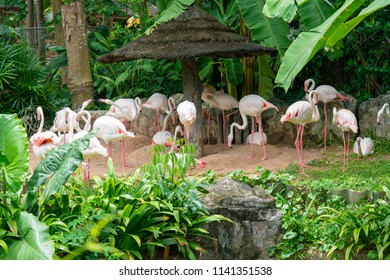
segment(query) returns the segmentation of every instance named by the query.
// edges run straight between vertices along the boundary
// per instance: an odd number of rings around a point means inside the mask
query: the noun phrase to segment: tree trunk
[[[88,43],[87,25],[86,18],[84,11],[84,1],[76,1],[62,7],[62,21],[64,29],[65,39],[65,43],[67,51],[68,67],[69,71],[68,76],[68,88],[71,94],[72,100],[72,109],[80,108],[82,104],[85,100],[93,98],[93,83],[91,69],[89,60],[90,56],[89,52]]]
[[[43,0],[36,0],[37,20],[37,27],[38,33],[37,31],[38,37],[38,56],[40,60],[43,64],[46,64],[46,51],[45,34],[44,17],[44,13]]]
[[[53,16],[55,18],[54,22],[55,30],[54,30],[56,45],[59,46],[65,46],[64,30],[63,29],[62,22],[56,17],[61,17],[61,4],[62,6],[61,0],[51,0]],[[67,84],[67,76],[68,74],[67,67],[63,67],[60,69],[61,75],[61,84],[63,85]]]
[[[27,17],[26,21],[27,31],[26,33],[27,41],[32,48],[35,49],[36,47],[36,39],[34,27],[35,27],[34,5],[34,0],[28,0],[26,1],[27,7]]]
[[[191,143],[195,146],[196,150],[196,157],[202,157],[204,148],[202,131],[203,133],[202,117],[201,94],[203,90],[203,86],[198,73],[196,62],[194,59],[188,58],[182,60],[182,67],[183,89],[183,99],[193,102],[196,108],[196,119],[194,125],[195,129],[191,130]]]

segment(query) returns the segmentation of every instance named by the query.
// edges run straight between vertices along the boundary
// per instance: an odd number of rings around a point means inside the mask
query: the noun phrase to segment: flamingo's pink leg
[[[326,107],[326,103],[324,103],[324,119],[325,117],[324,124],[324,146],[323,150],[326,151],[327,134],[327,123],[328,121]]]
[[[261,117],[261,115],[258,117],[256,117],[258,125],[259,125],[259,130],[260,138],[262,142],[263,154],[262,160],[263,160],[267,159],[267,155],[266,151],[264,138],[263,133]]]
[[[247,156],[248,159],[252,159],[253,157],[253,144],[254,138],[253,140],[254,136],[254,117],[252,117],[252,127],[251,131],[252,135],[251,139],[252,137],[251,144],[250,155]]]

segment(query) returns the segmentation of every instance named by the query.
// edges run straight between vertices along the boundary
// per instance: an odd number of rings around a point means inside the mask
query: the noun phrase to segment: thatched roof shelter
[[[274,49],[264,47],[250,41],[250,39],[234,32],[233,30],[221,23],[195,5],[191,5],[180,16],[170,21],[160,25],[149,35],[142,36],[130,43],[110,53],[100,56],[97,60],[103,63],[109,63],[140,59],[152,59],[157,60],[162,59],[175,60],[180,59],[182,63],[183,91],[184,99],[194,102],[197,109],[197,119],[195,125],[196,134],[193,142],[197,150],[197,155],[202,155],[203,151],[201,111],[201,102],[202,84],[197,70],[195,58],[204,56],[211,57],[249,57],[272,52]]]

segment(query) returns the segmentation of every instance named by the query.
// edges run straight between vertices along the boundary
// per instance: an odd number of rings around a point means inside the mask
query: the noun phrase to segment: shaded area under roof
[[[256,56],[263,53],[269,53],[277,50],[270,48],[264,47],[252,42],[249,38],[242,36],[220,22],[205,12],[195,5],[192,5],[178,17],[170,21],[160,25],[149,35],[143,35],[132,42],[110,53],[100,56],[97,60],[103,63],[110,63],[144,58],[157,60],[162,59],[176,60],[177,59],[192,58],[205,56],[210,57],[241,57]]]

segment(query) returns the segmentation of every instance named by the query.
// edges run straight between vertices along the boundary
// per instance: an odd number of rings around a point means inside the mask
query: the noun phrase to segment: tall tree
[[[35,26],[34,7],[34,0],[28,0],[26,1],[27,7],[27,17],[26,21],[27,33],[27,40],[31,47],[35,49],[36,44],[35,37],[34,26]]]
[[[36,0],[37,27],[38,41],[38,52],[37,54],[39,58],[42,63],[45,63],[46,59],[45,58],[46,51],[45,46],[46,48],[45,41],[45,36],[44,15],[44,5],[43,0]]]
[[[80,108],[83,101],[93,98],[93,85],[92,74],[90,64],[90,56],[88,44],[87,24],[86,17],[84,10],[84,0],[72,2],[67,5],[62,5],[62,20],[65,37],[65,43],[67,51],[68,69],[68,88],[71,94],[72,104],[72,108]]]

